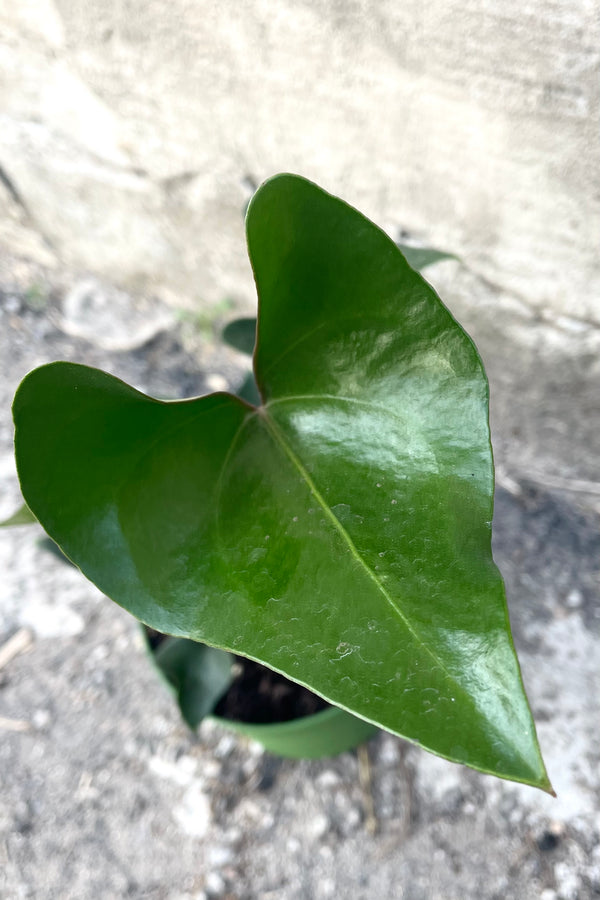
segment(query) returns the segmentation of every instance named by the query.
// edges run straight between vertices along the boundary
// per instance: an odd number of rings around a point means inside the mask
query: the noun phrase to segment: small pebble
[[[108,658],[110,654],[110,651],[107,645],[103,644],[100,644],[93,649],[90,655],[93,661],[102,661]]]
[[[559,900],[578,900],[580,887],[580,879],[577,873],[566,863],[560,862],[555,865],[554,871],[557,893]]]
[[[256,741],[252,740],[248,742],[247,748],[250,754],[254,757],[260,757],[264,755],[265,751],[263,745]]]
[[[319,883],[317,889],[317,896],[319,897],[326,898],[334,896],[335,892],[335,883],[333,879],[327,878],[323,878]]]
[[[237,827],[232,827],[226,831],[224,836],[227,841],[234,846],[239,844],[242,841],[243,833],[241,829]]]
[[[390,737],[384,736],[381,743],[379,751],[379,760],[386,765],[393,765],[399,762],[400,756],[400,746],[398,740]]]
[[[262,813],[261,809],[257,803],[248,797],[246,797],[240,801],[237,807],[237,818],[246,824],[255,824],[261,821],[262,817]]]
[[[32,720],[35,730],[43,730],[49,725],[51,718],[49,711],[45,709],[38,709],[33,713]]]
[[[218,868],[226,865],[232,861],[233,855],[230,848],[221,846],[215,846],[208,849],[207,858],[210,865]]]
[[[231,754],[236,745],[236,740],[231,734],[225,734],[219,741],[214,751],[214,755],[221,759]]]
[[[361,822],[361,814],[357,808],[353,807],[346,812],[344,819],[344,831],[347,833],[354,831]]]
[[[334,770],[327,769],[318,775],[316,782],[318,787],[327,789],[338,785],[340,781],[339,775]]]
[[[211,872],[206,876],[205,885],[206,890],[210,896],[217,896],[225,891],[225,882],[221,875],[217,872]]]
[[[572,609],[576,609],[581,607],[583,603],[584,598],[582,592],[578,589],[572,589],[569,593],[566,598],[566,604],[568,608]]]
[[[173,816],[184,833],[193,837],[201,838],[206,836],[211,825],[212,813],[209,799],[203,792],[198,784],[192,784],[185,792],[181,801],[173,810]]]
[[[309,837],[315,840],[319,840],[326,834],[329,829],[329,821],[324,814],[317,814],[307,823],[307,832]]]
[[[206,376],[206,383],[209,389],[214,392],[227,391],[229,386],[227,380],[220,373],[212,373]]]
[[[203,777],[208,778],[206,779],[216,778],[220,775],[222,767],[218,761],[211,758],[207,758],[202,760],[201,768]]]

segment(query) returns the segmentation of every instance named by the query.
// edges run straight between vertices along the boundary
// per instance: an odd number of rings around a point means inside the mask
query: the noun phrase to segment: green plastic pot
[[[375,734],[378,728],[337,707],[332,707],[315,714],[291,721],[276,724],[262,725],[231,721],[215,716],[210,717],[226,728],[245,735],[259,742],[267,750],[280,756],[291,758],[318,758],[336,755],[357,746]]]
[[[202,718],[211,719],[227,729],[244,735],[262,744],[265,749],[280,756],[292,758],[316,758],[336,755],[357,746],[370,737],[378,730],[376,726],[361,719],[344,710],[333,706],[312,715],[276,724],[255,724],[226,719],[207,712],[217,702],[223,691],[215,694],[201,713],[192,690],[181,691],[169,677],[165,668],[159,661],[151,645],[148,630],[142,625],[144,642],[155,669],[176,699],[183,717],[193,730]],[[228,654],[182,638],[168,638],[169,643],[184,650],[185,663],[178,661],[178,677],[186,679],[200,654],[213,654],[219,667],[219,657],[232,659]]]

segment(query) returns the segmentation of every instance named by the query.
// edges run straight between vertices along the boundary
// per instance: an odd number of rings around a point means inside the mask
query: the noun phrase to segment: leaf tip
[[[540,785],[540,789],[555,799],[557,798],[557,794],[552,785],[549,779],[546,774],[544,783]]]

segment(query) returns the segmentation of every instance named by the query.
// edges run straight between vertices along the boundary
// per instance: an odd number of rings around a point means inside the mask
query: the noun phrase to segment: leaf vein
[[[413,626],[408,618],[389,593],[375,573],[367,564],[358,551],[352,539],[347,531],[327,503],[310,475],[299,458],[292,449],[281,430],[268,415],[261,415],[266,427],[274,440],[280,447],[301,476],[324,513],[339,533],[347,545],[356,562],[361,566],[399,617],[412,637],[433,660],[447,677],[462,690],[462,686],[456,678],[447,668],[442,661],[428,646]]]

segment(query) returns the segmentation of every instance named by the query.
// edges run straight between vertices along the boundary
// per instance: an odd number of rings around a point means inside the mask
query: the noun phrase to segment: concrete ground
[[[196,736],[184,727],[171,700],[147,662],[135,622],[82,578],[39,546],[37,528],[6,529],[0,535],[0,893],[2,900],[101,900],[128,897],[152,900],[318,900],[324,898],[427,900],[587,900],[600,895],[600,609],[598,585],[600,487],[597,464],[599,447],[598,330],[581,320],[547,321],[524,303],[452,262],[429,271],[443,298],[476,338],[490,374],[494,439],[498,474],[495,529],[495,557],[505,577],[515,638],[545,758],[559,798],[480,775],[438,759],[384,733],[368,743],[369,780],[364,756],[349,752],[335,759],[306,762],[282,761],[207,722]],[[12,453],[11,398],[21,377],[37,364],[62,357],[101,366],[159,397],[174,397],[237,385],[244,360],[215,341],[213,324],[64,271],[50,273],[6,256],[0,266],[0,519],[19,503]],[[11,659],[2,656],[2,648],[16,634],[23,642]]]

